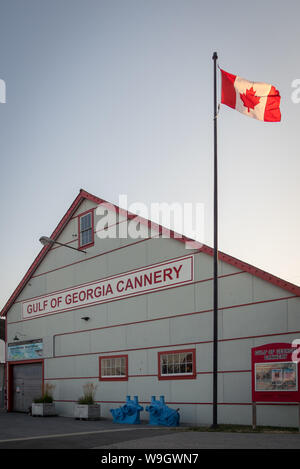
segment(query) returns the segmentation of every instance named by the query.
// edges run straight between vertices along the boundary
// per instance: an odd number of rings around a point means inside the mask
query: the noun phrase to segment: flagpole
[[[218,183],[217,138],[217,63],[218,55],[215,51],[212,58],[214,62],[214,237],[213,284],[213,422],[212,427],[215,428],[218,426]]]

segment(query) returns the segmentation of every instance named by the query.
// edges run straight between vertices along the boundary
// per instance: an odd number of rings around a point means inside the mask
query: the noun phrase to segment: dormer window
[[[79,241],[79,248],[85,248],[94,244],[94,221],[93,210],[91,210],[86,212],[79,216],[79,233],[78,237]]]

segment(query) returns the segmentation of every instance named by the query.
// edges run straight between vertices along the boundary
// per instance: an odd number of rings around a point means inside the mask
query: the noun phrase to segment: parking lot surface
[[[178,429],[163,427],[150,427],[147,423],[139,425],[116,425],[111,420],[87,421],[81,421],[66,417],[50,417],[46,418],[32,417],[25,414],[0,412],[0,449],[118,449],[230,449],[300,449],[300,434],[267,434],[212,432],[203,432],[187,431],[188,427],[183,426]]]

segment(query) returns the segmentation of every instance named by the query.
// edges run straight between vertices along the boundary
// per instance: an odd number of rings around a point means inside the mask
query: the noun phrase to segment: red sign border
[[[292,357],[293,352],[297,350],[298,345],[297,347],[293,347],[291,343],[271,343],[252,348],[251,353],[252,377],[252,402],[267,402],[296,403],[300,402],[300,384],[299,361],[297,364],[297,391],[255,391],[255,365],[258,363],[268,363],[293,362]],[[275,352],[280,349],[291,349],[291,352],[287,354],[287,358],[264,360],[265,355],[260,355],[256,356],[255,354],[257,351],[264,350],[268,351],[273,350]]]

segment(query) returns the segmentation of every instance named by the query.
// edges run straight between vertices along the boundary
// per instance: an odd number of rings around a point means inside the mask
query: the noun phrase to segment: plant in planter
[[[55,385],[48,383],[45,384],[43,395],[38,398],[34,399],[34,401],[32,404],[31,411],[31,415],[34,416],[52,416],[56,415],[55,404],[53,401],[53,395],[52,395],[55,388]]]
[[[88,382],[83,386],[83,395],[79,398],[74,411],[76,419],[84,419],[88,420],[91,419],[95,420],[100,418],[100,405],[95,403],[94,397],[97,387],[94,383]]]

